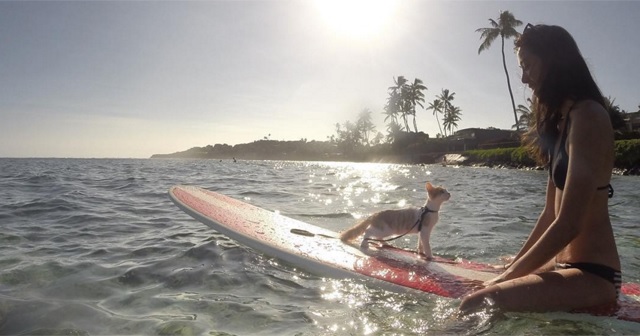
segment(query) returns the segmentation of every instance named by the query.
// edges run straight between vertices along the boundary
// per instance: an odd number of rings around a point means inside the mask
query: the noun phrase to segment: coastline
[[[334,143],[313,141],[276,141],[270,140],[232,146],[218,144],[214,146],[194,147],[184,151],[167,154],[153,154],[150,159],[201,159],[224,160],[261,160],[306,161],[359,162],[405,164],[438,164],[533,170],[545,170],[532,160],[525,149],[511,143],[511,147],[498,147],[487,149],[467,149],[463,146],[457,148],[454,143],[437,143],[437,148],[433,143],[421,144],[405,144],[401,146],[393,144],[386,144],[367,147],[350,148],[346,149]],[[613,174],[640,176],[640,138],[631,140],[616,140],[615,145],[615,158]]]

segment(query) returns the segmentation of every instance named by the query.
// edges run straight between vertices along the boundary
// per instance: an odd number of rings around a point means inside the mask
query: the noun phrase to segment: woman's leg
[[[539,274],[533,274],[494,285],[473,293],[463,299],[459,309],[463,312],[469,312],[480,308],[484,303],[486,298],[494,302],[497,308],[507,311],[529,311],[533,312],[556,311],[564,311],[595,306],[615,302],[616,298],[615,286],[610,282],[596,275],[576,269],[563,269]]]

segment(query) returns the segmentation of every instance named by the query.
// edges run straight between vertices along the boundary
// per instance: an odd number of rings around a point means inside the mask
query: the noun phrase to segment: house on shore
[[[626,123],[627,129],[628,132],[636,131],[640,130],[640,110],[636,112],[628,113],[624,114],[624,119]]]
[[[475,149],[486,149],[499,148],[516,147],[520,146],[520,137],[522,132],[492,128],[483,129],[479,128],[466,128],[458,131],[448,138],[450,146],[450,150],[457,151],[463,151]]]

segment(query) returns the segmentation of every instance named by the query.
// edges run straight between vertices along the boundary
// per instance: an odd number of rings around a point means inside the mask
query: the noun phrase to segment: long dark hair
[[[593,100],[604,106],[604,99],[600,90],[595,82],[583,57],[573,37],[563,27],[548,25],[529,25],[515,42],[516,48],[523,48],[540,58],[544,76],[539,89],[534,93],[533,102],[533,124],[523,137],[523,142],[537,161],[542,164],[548,163],[549,155],[559,135],[557,127],[562,117],[561,108],[567,100],[579,101],[589,99]]]

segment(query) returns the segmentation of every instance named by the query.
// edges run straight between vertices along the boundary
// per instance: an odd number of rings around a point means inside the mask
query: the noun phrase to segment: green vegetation
[[[623,169],[640,169],[640,139],[634,139],[632,140],[619,140],[615,142],[615,167]]]
[[[480,164],[492,166],[502,165],[512,167],[535,167],[536,163],[531,158],[523,147],[515,147],[511,148],[500,148],[484,150],[472,150],[466,151],[462,154],[469,159],[468,160],[467,164]]]
[[[398,118],[402,119],[405,131],[411,131],[408,122],[408,118],[412,117],[414,132],[418,132],[416,120],[416,105],[423,107],[424,99],[424,93],[421,91],[426,91],[427,87],[423,85],[423,81],[417,78],[410,85],[404,76],[398,76],[394,81],[395,86],[389,87],[389,96],[384,110],[386,115],[385,121],[390,120],[392,124],[397,124],[401,130],[403,126],[398,123]]]
[[[527,167],[532,168],[536,167],[536,163],[530,158],[526,150],[522,147],[515,147],[511,148],[500,148],[485,150],[472,150],[466,151],[462,154],[469,159],[464,164],[495,166],[503,166],[521,168]],[[631,140],[621,140],[615,141],[615,156],[614,167],[619,170],[624,174],[631,174],[636,175],[640,174],[640,139],[633,139]]]
[[[416,105],[424,109],[425,96],[423,92],[428,89],[418,77],[410,85],[404,76],[399,76],[394,79],[394,85],[388,88],[389,96],[383,109],[387,126],[387,136],[385,137],[380,133],[375,137],[373,142],[359,142],[363,145],[379,144],[384,141],[389,144],[394,143],[403,132],[418,134],[425,134],[418,130],[416,119]],[[448,89],[442,89],[441,93],[429,105],[425,110],[433,110],[433,114],[436,118],[440,132],[436,137],[442,138],[452,134],[458,126],[457,122],[461,119],[461,108],[451,104],[456,94]],[[332,140],[346,139],[350,141],[363,137],[357,133],[372,133],[376,130],[370,120],[370,109],[365,109],[359,116],[355,124],[348,121],[342,125],[336,125],[338,135],[337,139],[332,136]],[[411,117],[413,125],[413,131],[409,125],[409,117]],[[444,130],[440,124],[440,114],[442,119]],[[354,132],[351,135],[344,132]],[[362,139],[367,140],[368,136]]]
[[[389,96],[383,110],[385,117],[384,121],[387,122],[387,128],[388,134],[386,138],[388,143],[392,143],[399,132],[407,132],[420,133],[416,121],[416,105],[424,108],[425,96],[423,92],[428,90],[421,79],[416,78],[413,83],[409,83],[404,76],[399,76],[394,79],[394,86],[388,87]],[[441,133],[435,137],[445,137],[447,129],[451,135],[457,127],[457,123],[460,119],[461,111],[459,107],[452,105],[455,93],[447,89],[442,89],[442,93],[425,109],[427,110],[432,109],[437,121]],[[440,125],[439,114],[442,115],[444,128],[445,133]],[[413,132],[409,125],[409,117],[411,117],[413,124]]]

